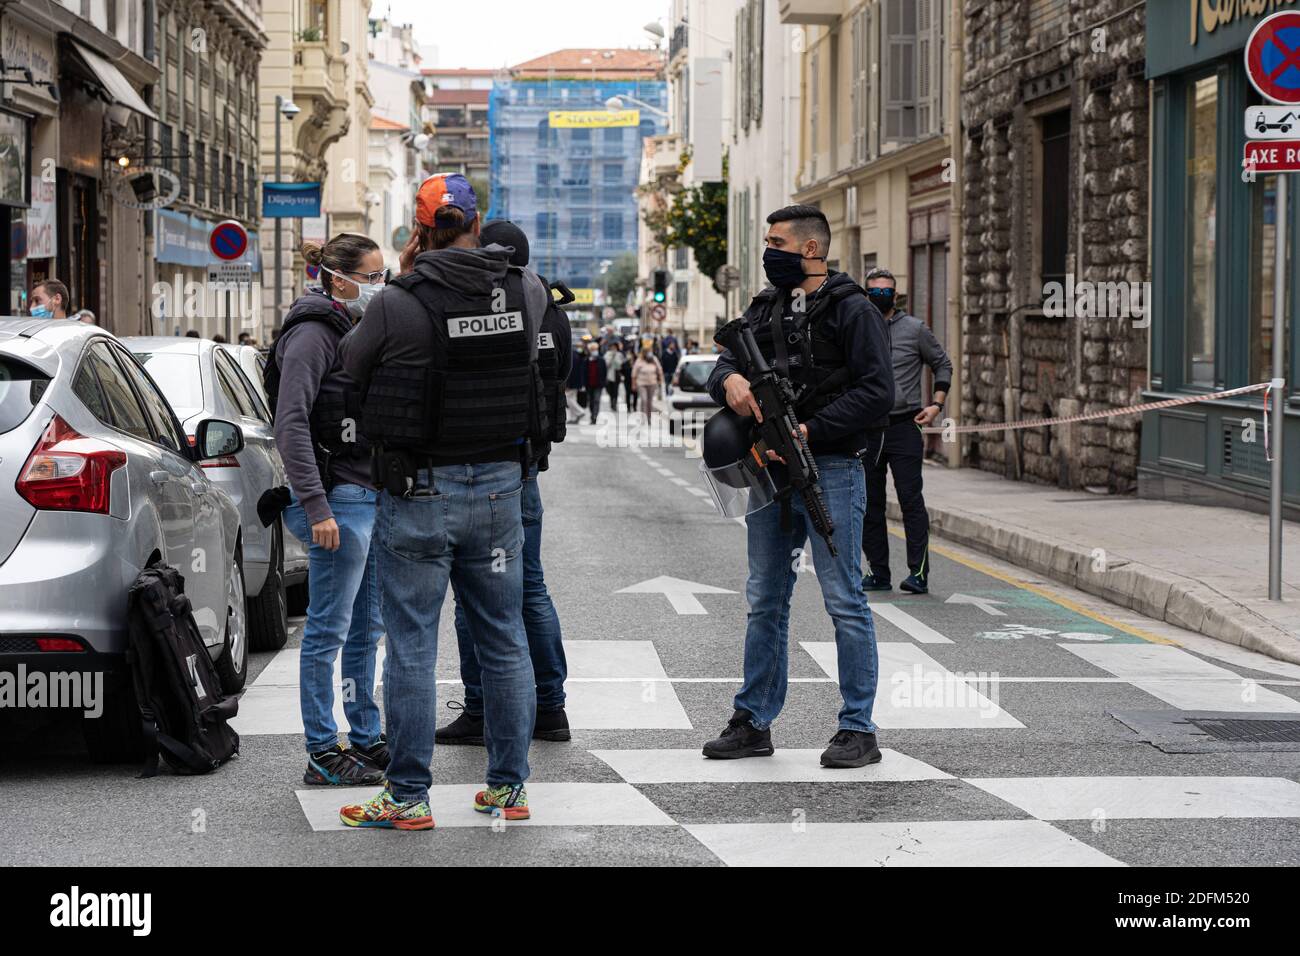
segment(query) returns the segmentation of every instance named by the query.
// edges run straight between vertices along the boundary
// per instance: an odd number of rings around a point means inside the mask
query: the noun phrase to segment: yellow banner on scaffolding
[[[594,305],[595,293],[596,290],[591,288],[570,289],[574,297],[574,304],[581,306],[590,306]]]
[[[635,127],[640,125],[640,109],[621,110],[549,111],[549,126],[553,128],[598,128]]]

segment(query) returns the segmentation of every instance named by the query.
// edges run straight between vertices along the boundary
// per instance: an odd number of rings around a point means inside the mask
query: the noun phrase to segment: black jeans
[[[884,580],[890,580],[889,557],[890,553],[886,520],[886,470],[890,471],[903,516],[909,571],[923,581],[928,578],[928,545],[929,519],[922,492],[923,433],[910,418],[890,426],[880,435],[873,436],[863,463],[866,474],[866,511],[863,523],[863,549],[872,573]]]
[[[599,386],[588,386],[586,390],[587,396],[587,409],[589,413],[591,423],[595,425],[599,414],[603,389]]]

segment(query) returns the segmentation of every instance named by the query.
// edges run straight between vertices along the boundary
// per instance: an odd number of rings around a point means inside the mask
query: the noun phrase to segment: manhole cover
[[[1260,712],[1247,715],[1240,711],[1147,711],[1111,712],[1112,716],[1133,731],[1139,740],[1149,743],[1165,753],[1265,752],[1300,752],[1300,714],[1284,712]]]
[[[1236,742],[1282,743],[1296,742],[1300,744],[1300,720],[1220,719],[1202,719],[1187,720],[1199,729],[1217,740]]]

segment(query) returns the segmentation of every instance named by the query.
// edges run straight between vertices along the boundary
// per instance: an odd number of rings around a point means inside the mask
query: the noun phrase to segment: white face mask
[[[345,275],[340,274],[321,266],[321,271],[344,279],[355,284],[358,290],[358,296],[350,300],[339,299],[335,294],[335,299],[345,305],[349,313],[356,318],[360,319],[373,296],[385,287],[383,283],[368,284],[364,283],[359,283]]]

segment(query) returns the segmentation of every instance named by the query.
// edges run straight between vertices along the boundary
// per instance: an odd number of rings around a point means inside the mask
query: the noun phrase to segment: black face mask
[[[886,288],[873,288],[868,290],[868,295],[872,303],[878,308],[882,315],[887,313],[893,308],[895,300],[896,293],[894,289]]]
[[[763,262],[765,274],[775,288],[786,291],[796,288],[807,278],[827,275],[827,273],[804,273],[802,265],[803,257],[799,254],[769,247],[764,251]],[[819,258],[825,262],[825,257],[810,257]]]

